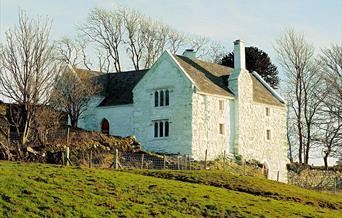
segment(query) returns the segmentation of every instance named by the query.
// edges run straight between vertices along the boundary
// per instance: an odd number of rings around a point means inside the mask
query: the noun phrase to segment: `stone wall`
[[[192,127],[193,125],[192,133],[193,137],[192,146],[192,156],[194,159],[203,160],[205,157],[205,152],[207,149],[207,159],[212,160],[223,154],[224,151],[229,152],[229,143],[232,128],[231,119],[231,105],[230,100],[224,97],[213,96],[194,93],[192,101],[193,108],[192,113]],[[219,124],[224,124],[224,134],[220,134],[219,129]],[[223,101],[224,105],[223,110],[220,110],[219,105],[219,101]]]
[[[279,180],[285,182],[287,181],[287,172],[286,168],[287,160],[286,129],[286,108],[258,103],[253,100],[253,88],[251,76],[247,70],[241,70],[238,80],[238,98],[236,102],[237,111],[237,132],[235,148],[237,154],[241,154],[244,159],[254,159],[259,161],[267,166],[269,171],[268,178],[276,180],[279,172]],[[267,141],[266,134],[267,129],[271,131],[271,139]],[[270,108],[270,116],[266,116],[265,110],[266,106]]]
[[[178,153],[183,154],[191,154],[192,130],[192,106],[191,102],[193,89],[192,83],[181,70],[177,64],[166,51],[146,74],[134,89],[134,101],[133,124],[133,130],[134,134],[141,143],[142,148],[148,150],[157,152],[174,154]],[[169,137],[154,138],[154,120],[169,120],[170,124],[169,131]],[[154,100],[154,91],[162,89],[170,91],[169,106],[155,107]]]
[[[6,142],[7,140],[7,136],[9,128],[9,124],[8,124],[6,116],[7,110],[7,106],[5,104],[1,104],[0,102],[0,142]]]
[[[306,169],[299,172],[297,172],[289,170],[288,175],[288,183],[291,184],[305,188],[323,191],[329,191],[334,192],[335,190],[335,185],[336,187],[336,191],[342,192],[342,172],[340,171],[325,170],[311,169]]]

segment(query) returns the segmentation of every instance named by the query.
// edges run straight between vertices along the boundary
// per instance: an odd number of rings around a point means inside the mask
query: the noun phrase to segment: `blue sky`
[[[306,38],[318,48],[327,46],[331,43],[342,43],[342,0],[301,0],[279,1],[263,0],[253,1],[241,0],[237,1],[221,0],[132,0],[60,0],[56,1],[50,0],[0,0],[0,41],[4,40],[4,31],[16,24],[19,8],[26,10],[31,17],[46,16],[53,20],[51,39],[59,39],[64,36],[76,36],[76,25],[85,21],[88,13],[93,7],[98,7],[110,9],[119,6],[124,6],[136,9],[153,18],[168,24],[184,32],[194,34],[206,36],[222,42],[228,50],[232,50],[232,41],[239,38],[244,40],[248,46],[257,46],[269,53],[272,59],[276,62],[273,47],[275,40],[280,34],[283,28],[290,26],[305,34]]]

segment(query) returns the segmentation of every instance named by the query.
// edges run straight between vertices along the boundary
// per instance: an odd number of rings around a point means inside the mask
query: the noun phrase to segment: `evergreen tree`
[[[255,71],[272,87],[276,89],[278,88],[279,82],[278,71],[276,66],[272,64],[270,58],[267,53],[256,47],[247,47],[245,48],[246,58],[246,67],[249,72],[251,72]],[[234,56],[233,52],[229,53],[229,54],[224,56],[219,64],[230,67],[234,68]]]

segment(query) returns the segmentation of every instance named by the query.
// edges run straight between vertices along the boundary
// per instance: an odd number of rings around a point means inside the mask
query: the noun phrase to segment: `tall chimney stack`
[[[234,41],[234,68],[235,70],[246,69],[245,58],[245,43],[241,40],[238,40]]]

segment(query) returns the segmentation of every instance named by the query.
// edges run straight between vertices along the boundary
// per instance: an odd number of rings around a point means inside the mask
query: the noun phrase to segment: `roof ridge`
[[[234,69],[234,68],[223,65],[216,63],[211,62],[195,58],[197,59],[193,60],[185,56],[181,55],[174,54],[174,55],[179,57],[180,58],[186,58],[196,63],[195,61],[203,62],[204,63],[215,65],[219,67],[230,69]]]

